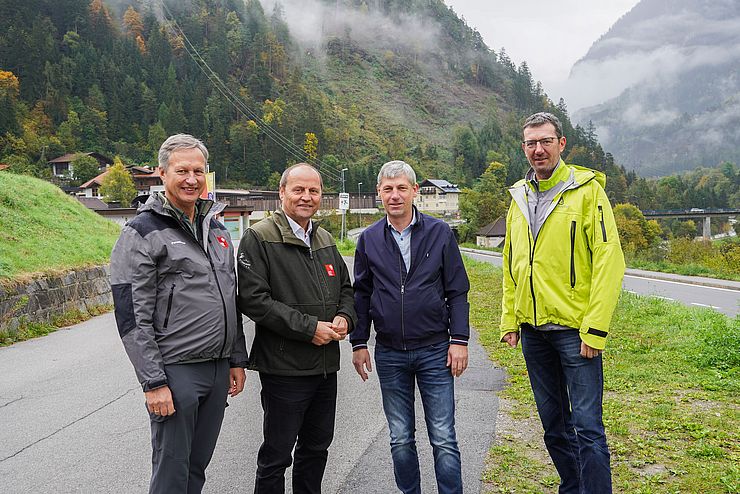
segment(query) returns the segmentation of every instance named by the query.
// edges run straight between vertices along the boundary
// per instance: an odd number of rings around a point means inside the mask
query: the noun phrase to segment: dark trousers
[[[152,441],[152,475],[149,493],[200,493],[205,482],[205,470],[211,459],[221,427],[225,409],[229,382],[229,363],[227,358],[199,363],[165,365],[165,371],[174,402],[175,414],[163,418],[150,413]]]
[[[321,484],[327,460],[329,446],[333,439],[335,420],[337,388],[337,373],[312,376],[281,376],[259,373],[262,386],[261,401],[264,413],[263,432],[264,439],[258,453],[254,494],[285,493],[285,470],[293,463],[291,454],[295,446],[295,458],[293,466],[292,485],[294,494],[317,494],[321,492]]]
[[[603,376],[601,355],[590,360],[579,355],[581,342],[578,330],[540,331],[523,327],[521,333],[521,343],[533,393],[544,430],[544,441],[561,479],[559,493],[564,494],[610,494],[612,490],[611,481],[610,458],[602,418]]]

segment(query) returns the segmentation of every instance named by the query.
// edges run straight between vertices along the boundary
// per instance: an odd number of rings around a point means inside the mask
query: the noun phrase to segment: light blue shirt
[[[296,222],[286,214],[286,218],[287,218],[293,232],[296,236],[298,238],[301,240],[310,248],[311,244],[311,239],[310,234],[312,231],[312,221],[309,219],[308,228],[306,231]]]
[[[411,263],[411,244],[412,228],[416,222],[416,215],[414,211],[410,224],[400,232],[396,230],[387,218],[387,223],[389,226],[393,236],[400,250],[407,272],[409,271]]]

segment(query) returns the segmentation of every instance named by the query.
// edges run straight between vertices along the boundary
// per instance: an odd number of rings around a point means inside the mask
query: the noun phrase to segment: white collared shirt
[[[286,218],[287,218],[293,232],[296,236],[298,238],[301,240],[310,248],[311,244],[311,239],[310,235],[312,231],[312,222],[310,219],[309,221],[307,230],[305,230],[296,222],[292,218],[286,214]]]

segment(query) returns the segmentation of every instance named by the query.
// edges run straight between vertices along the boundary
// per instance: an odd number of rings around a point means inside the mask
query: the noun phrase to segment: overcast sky
[[[480,32],[488,46],[498,52],[502,46],[516,65],[526,60],[534,79],[541,81],[545,90],[552,100],[557,101],[563,95],[560,88],[567,78],[573,64],[586,54],[592,43],[608,30],[619,18],[637,4],[640,0],[563,0],[556,2],[545,0],[514,1],[508,0],[445,0],[446,4],[452,7],[457,14],[465,18],[468,24]]]

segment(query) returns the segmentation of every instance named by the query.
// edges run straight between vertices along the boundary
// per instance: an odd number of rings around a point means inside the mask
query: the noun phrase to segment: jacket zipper
[[[598,209],[600,214],[600,220],[601,228],[602,232],[603,242],[607,242],[607,236],[605,227],[603,209],[602,205],[598,205]]]
[[[530,250],[530,276],[529,274],[530,282],[530,286],[533,304],[533,310],[534,322],[533,326],[537,327],[536,305],[536,301],[533,283],[533,267],[534,249],[536,245],[536,238],[533,245],[531,238],[531,230],[530,228],[528,238]]]
[[[576,227],[576,222],[575,220],[571,222],[570,239],[570,245],[571,249],[570,256],[570,281],[571,289],[574,289],[576,282],[576,278],[574,256],[575,245]]]
[[[169,294],[166,313],[165,319],[163,325],[163,329],[167,329],[172,306],[174,291],[176,285],[174,282],[171,286],[170,294]]]
[[[326,304],[324,294],[324,289],[323,289],[319,271],[316,266],[317,259],[314,258],[312,249],[310,247],[306,246],[308,249],[308,254],[316,276],[316,280],[320,283],[319,291],[321,295],[322,300],[322,304],[324,313],[326,313]],[[322,345],[322,355],[323,377],[326,378],[327,376],[326,349],[326,345]]]
[[[224,316],[224,339],[221,350],[219,354],[222,359],[223,357],[226,345],[228,338],[228,315],[226,307],[225,301],[216,270],[212,260],[207,250],[203,250],[208,260],[212,270],[221,299]],[[212,243],[209,236],[208,242],[209,246]]]
[[[401,323],[402,337],[403,349],[406,350],[405,328],[404,319],[404,305],[405,283],[406,280],[403,275],[403,265],[404,261],[399,248],[399,271],[400,285],[401,307]]]
[[[517,285],[516,281],[513,276],[512,263],[512,250],[511,239],[509,239],[509,254],[508,263],[509,273],[513,283],[516,289]]]

